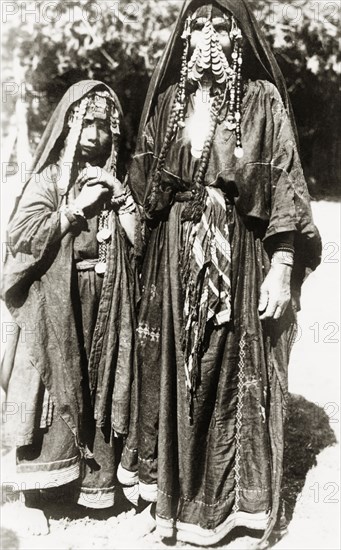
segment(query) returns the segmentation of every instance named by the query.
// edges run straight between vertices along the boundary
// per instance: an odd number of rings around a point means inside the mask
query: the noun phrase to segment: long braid
[[[191,29],[191,15],[189,15],[186,20],[182,37],[184,43],[181,66],[180,80],[177,93],[177,104],[176,108],[178,109],[179,113],[177,124],[179,128],[184,128],[184,116],[186,97],[186,83],[188,76],[188,57],[190,41]]]
[[[221,96],[217,96],[215,99],[211,109],[211,120],[210,129],[207,137],[205,141],[201,158],[199,166],[194,179],[194,183],[198,185],[204,185],[204,178],[206,174],[212,145],[216,130],[218,121],[218,115],[223,102]]]
[[[84,97],[76,109],[68,123],[70,128],[66,141],[66,145],[61,160],[61,172],[58,184],[59,191],[62,196],[66,195],[68,191],[71,179],[74,158],[77,146],[80,136],[82,130],[84,117],[89,100],[88,97]]]
[[[188,76],[188,57],[191,29],[192,16],[189,14],[186,20],[182,37],[184,44],[181,65],[180,81],[178,83],[174,101],[170,115],[163,144],[157,162],[155,169],[152,174],[151,179],[151,190],[146,200],[146,206],[148,210],[153,210],[156,206],[158,198],[158,194],[161,181],[161,173],[172,141],[178,128],[184,128],[184,115],[186,103],[186,84]]]
[[[110,243],[111,237],[108,238],[111,232],[109,225],[110,213],[110,208],[105,202],[104,204],[98,218],[98,229],[97,238],[99,242],[98,251],[99,262],[95,265],[95,270],[97,274],[102,275],[105,273],[106,269],[108,252],[110,247]],[[104,168],[116,177],[117,165],[117,158],[118,152],[120,131],[119,118],[119,114],[113,98],[106,92],[102,92],[102,97],[106,97],[107,105],[109,109],[109,124],[112,142],[111,143],[111,152]]]
[[[110,102],[110,126],[112,142],[112,146],[111,155],[105,168],[116,177],[117,173],[117,160],[119,144],[120,129],[119,122],[119,114],[114,101],[109,95],[108,99]]]

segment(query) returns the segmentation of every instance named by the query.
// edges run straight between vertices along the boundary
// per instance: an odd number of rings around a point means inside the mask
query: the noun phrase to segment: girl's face
[[[229,33],[231,26],[230,22],[222,16],[214,16],[211,21],[214,28],[218,36],[221,45],[225,55],[228,60],[230,60],[232,51],[232,45]],[[194,51],[195,47],[199,44],[203,38],[203,28],[208,19],[205,17],[199,17],[194,21],[194,25],[191,34],[190,46],[191,52]]]
[[[79,141],[79,150],[82,156],[86,160],[91,160],[103,156],[103,154],[107,152],[111,144],[111,134],[108,120],[103,120],[98,118],[88,119],[84,118],[83,125]]]

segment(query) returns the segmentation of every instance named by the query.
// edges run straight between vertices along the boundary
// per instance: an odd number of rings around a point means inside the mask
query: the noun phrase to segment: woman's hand
[[[290,282],[292,269],[290,266],[283,264],[272,265],[261,287],[259,304],[260,320],[271,319],[277,320],[282,316],[291,298]]]
[[[114,176],[108,172],[104,169],[97,166],[93,166],[86,162],[86,165],[79,175],[77,179],[76,184],[82,186],[86,185],[90,187],[95,185],[100,184],[111,192],[115,196],[119,195],[125,192],[125,189],[122,183]]]

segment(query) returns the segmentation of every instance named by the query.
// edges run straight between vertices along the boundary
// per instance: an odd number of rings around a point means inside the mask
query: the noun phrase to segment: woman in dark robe
[[[10,221],[8,232],[8,250],[3,277],[3,297],[13,317],[18,336],[14,348],[6,350],[13,360],[7,391],[7,426],[16,450],[16,467],[14,476],[3,479],[25,493],[26,506],[38,508],[38,490],[65,485],[75,480],[76,502],[91,508],[106,508],[114,505],[116,462],[114,436],[127,434],[128,429],[135,325],[134,310],[134,274],[131,243],[134,239],[135,205],[131,195],[116,177],[116,170],[120,174],[119,152],[122,112],[117,96],[109,87],[98,81],[82,81],[71,87],[59,103],[45,131],[37,151],[31,176],[24,188]]]
[[[136,247],[145,251],[142,273],[142,291],[138,321],[138,375],[133,422],[118,471],[119,481],[133,488],[137,481],[141,498],[156,503],[156,524],[162,536],[206,546],[217,543],[237,525],[265,531],[261,544],[266,544],[279,512],[283,454],[283,425],[287,400],[287,366],[295,332],[300,287],[305,276],[319,264],[321,248],[319,234],[312,220],[309,197],[299,158],[295,125],[283,76],[245,0],[221,0],[211,3],[186,0],[179,19],[151,82],[143,113],[136,154],[129,174],[129,184],[145,216],[144,231]]]

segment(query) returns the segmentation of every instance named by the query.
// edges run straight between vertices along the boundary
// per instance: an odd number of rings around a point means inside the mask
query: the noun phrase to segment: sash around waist
[[[77,271],[83,271],[94,270],[96,265],[97,264],[98,264],[100,260],[98,259],[89,259],[85,260],[81,260],[76,262],[76,267]]]
[[[177,191],[174,195],[174,201],[177,202],[188,202],[193,200],[196,198],[198,190],[198,189],[194,187],[185,191]],[[227,195],[227,194],[223,192],[223,195],[225,200],[227,204],[232,205],[234,204],[233,198]],[[208,186],[205,186],[206,190],[212,187]],[[211,188],[219,190],[218,189],[220,188],[213,187]]]

